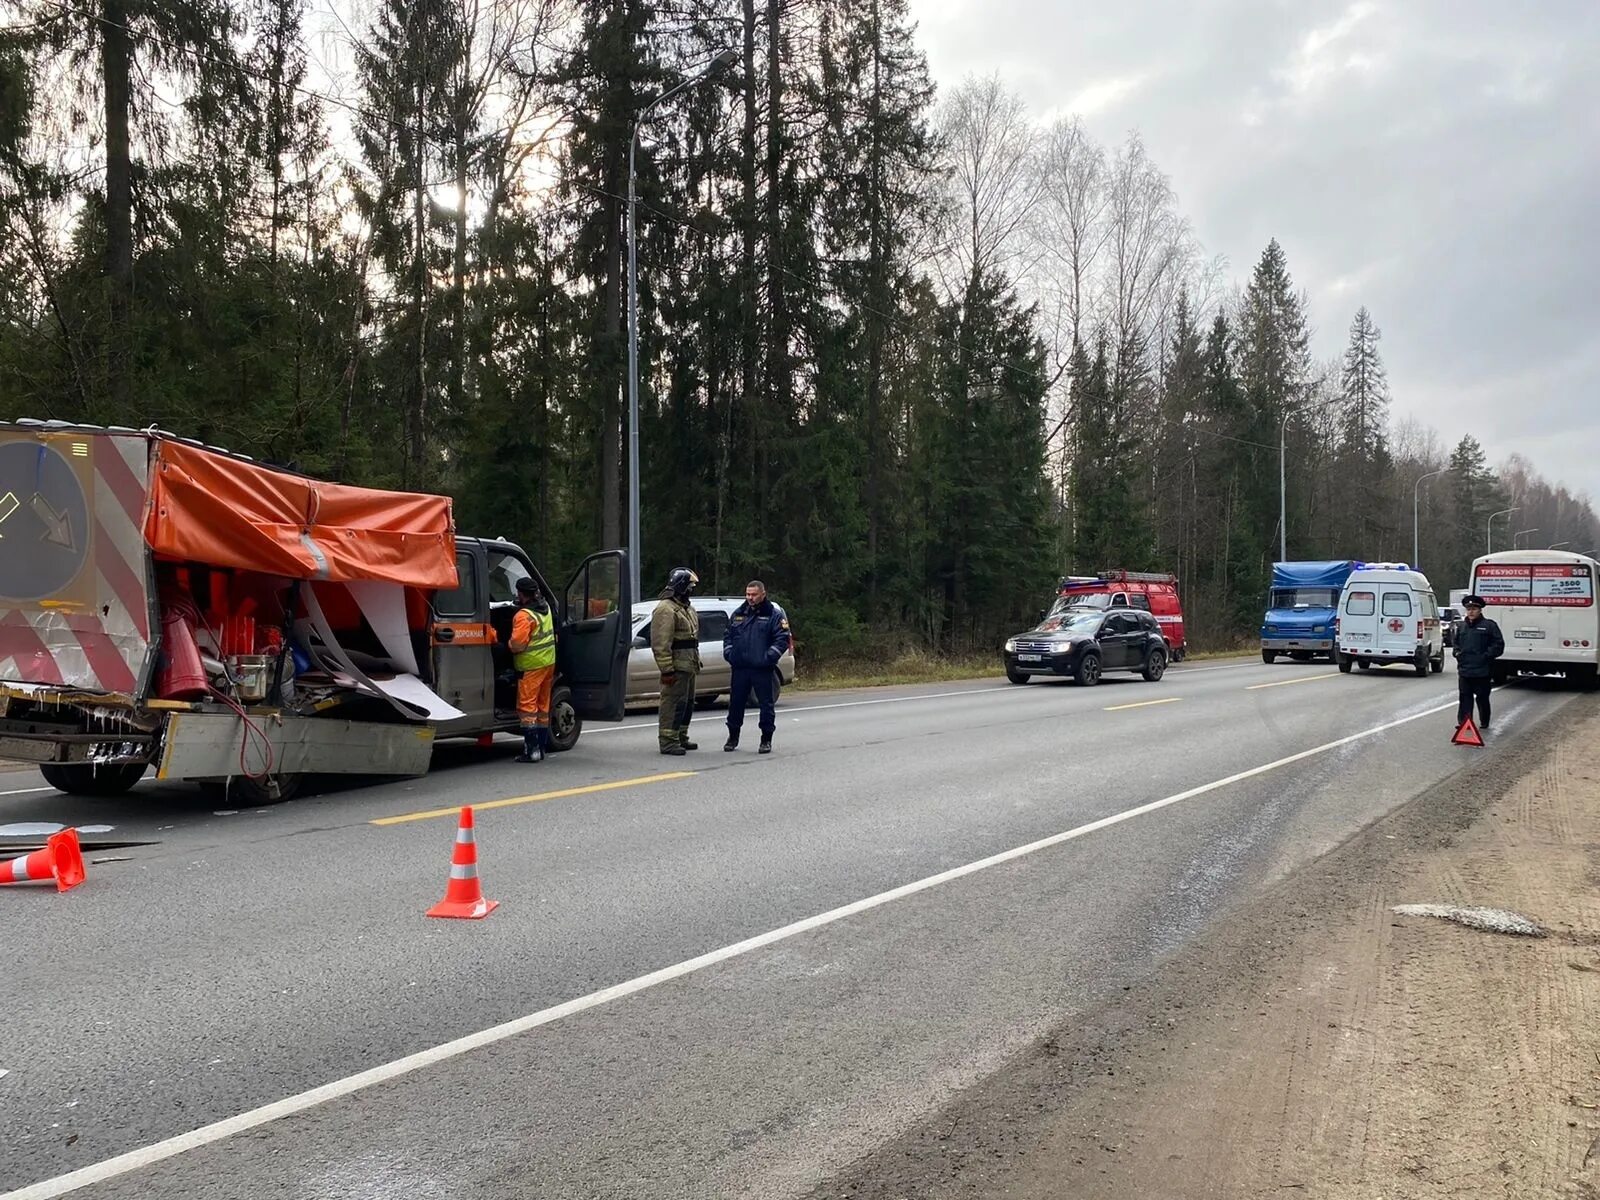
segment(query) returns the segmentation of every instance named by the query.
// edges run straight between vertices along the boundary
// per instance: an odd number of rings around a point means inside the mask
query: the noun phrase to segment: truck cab
[[[1273,664],[1281,653],[1298,661],[1308,661],[1317,655],[1324,655],[1331,661],[1336,658],[1335,627],[1340,596],[1347,580],[1358,564],[1349,560],[1273,563],[1271,588],[1260,631],[1260,645],[1263,662]]]
[[[578,741],[584,719],[615,721],[623,719],[630,640],[626,614],[632,609],[622,551],[605,551],[588,557],[558,594],[519,547],[508,541],[456,538],[457,588],[434,593],[430,605],[428,659],[434,671],[434,690],[464,715],[439,724],[438,737],[471,736],[516,729],[516,683],[508,648],[519,581],[531,577],[557,619],[557,672],[552,698],[551,748],[566,751]]]

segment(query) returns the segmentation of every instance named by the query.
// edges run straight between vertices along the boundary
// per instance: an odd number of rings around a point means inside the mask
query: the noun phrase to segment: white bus
[[[1520,672],[1563,675],[1583,686],[1593,686],[1600,677],[1600,608],[1595,605],[1595,583],[1600,564],[1588,557],[1560,551],[1526,550],[1500,552],[1475,559],[1472,570],[1472,592],[1484,598],[1486,615],[1499,623],[1507,648],[1497,667],[1497,679],[1502,682]]]

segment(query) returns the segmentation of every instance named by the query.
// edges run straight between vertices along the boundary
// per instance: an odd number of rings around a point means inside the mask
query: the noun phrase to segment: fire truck
[[[1070,608],[1106,608],[1123,606],[1138,608],[1152,613],[1162,628],[1171,661],[1181,661],[1186,655],[1186,639],[1177,576],[1166,573],[1140,572],[1117,569],[1102,571],[1094,576],[1065,576],[1060,581],[1057,598],[1049,615],[1054,616]]]
[[[576,744],[584,719],[622,719],[632,603],[625,553],[614,549],[589,556],[558,593],[515,543],[456,535],[450,498],[327,483],[160,431],[23,421],[0,424],[0,757],[37,763],[49,784],[70,793],[114,796],[146,775],[217,786],[241,804],[288,799],[309,775],[421,775],[428,770],[435,740],[515,730],[515,681],[507,648],[519,580],[532,578],[558,620],[552,742],[561,751]]]

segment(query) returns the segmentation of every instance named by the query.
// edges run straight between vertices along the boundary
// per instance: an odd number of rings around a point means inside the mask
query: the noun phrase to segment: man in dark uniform
[[[728,723],[729,737],[723,749],[731,752],[737,748],[749,693],[754,691],[759,707],[760,754],[770,753],[775,726],[774,680],[778,662],[789,647],[791,639],[789,623],[784,610],[769,599],[763,581],[754,580],[747,584],[745,602],[731,614],[723,645],[724,655],[731,668]]]
[[[701,667],[699,652],[699,618],[689,598],[699,577],[690,568],[680,567],[672,571],[652,616],[650,628],[651,649],[660,673],[659,744],[661,754],[681,756],[698,745],[689,740],[688,729],[694,702],[696,677]]]
[[[1479,729],[1489,729],[1491,714],[1490,696],[1493,685],[1494,661],[1503,655],[1505,648],[1502,632],[1495,621],[1483,615],[1484,601],[1477,595],[1468,595],[1463,600],[1466,616],[1455,632],[1453,650],[1457,663],[1459,700],[1457,718],[1457,729],[1471,716],[1475,700],[1479,715]]]

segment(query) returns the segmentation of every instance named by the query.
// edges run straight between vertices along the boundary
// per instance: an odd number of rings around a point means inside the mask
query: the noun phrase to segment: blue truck
[[[1321,653],[1331,661],[1336,657],[1335,624],[1341,590],[1358,563],[1352,560],[1274,563],[1270,593],[1260,632],[1262,658],[1265,663],[1273,664],[1280,653],[1299,661],[1306,661]]]

